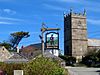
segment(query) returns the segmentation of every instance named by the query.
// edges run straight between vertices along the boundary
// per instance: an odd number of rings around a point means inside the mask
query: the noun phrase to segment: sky
[[[0,42],[7,41],[9,40],[10,33],[21,31],[25,31],[30,33],[30,37],[22,40],[19,45],[20,46],[24,45],[25,46],[32,44],[41,42],[39,36],[41,33],[40,29],[43,22],[46,26],[50,28],[54,28],[54,27],[62,29],[59,31],[60,35],[60,49],[65,50],[63,49],[64,43],[64,34],[63,36],[64,26],[63,14],[65,11],[67,15],[68,14],[71,7],[73,11],[73,12],[78,13],[83,13],[84,9],[86,9],[87,19],[88,39],[89,38],[93,38],[100,39],[100,0],[0,0]]]

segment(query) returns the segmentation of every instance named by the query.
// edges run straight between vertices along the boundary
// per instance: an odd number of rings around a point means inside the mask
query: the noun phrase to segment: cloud
[[[26,25],[35,24],[39,24],[37,23],[33,23],[33,20],[31,20],[27,19],[29,20],[25,19],[16,18],[6,17],[0,17],[0,21],[1,23],[0,24],[11,24],[24,25],[22,24]]]
[[[0,2],[8,2],[13,0],[0,0]]]
[[[58,2],[69,3],[80,3],[84,1],[81,0],[50,0],[53,1]]]
[[[5,22],[1,21],[0,24],[13,24],[9,22]]]
[[[98,12],[100,13],[100,7],[94,7],[94,5],[91,9],[91,7],[86,7],[86,9],[87,11]]]
[[[67,2],[74,3],[78,3],[80,1],[78,0],[57,0],[55,1],[62,2]]]
[[[51,2],[58,2],[62,4],[63,3],[64,4],[65,3],[69,3],[67,7],[72,7],[74,10],[74,8],[78,8],[78,9],[81,8],[81,9],[84,8],[89,11],[98,12],[100,12],[99,7],[100,9],[100,4],[97,2],[90,1],[82,0],[51,0]],[[43,4],[44,6],[45,7],[49,9],[57,10],[61,11],[63,11],[61,10],[66,11],[66,7],[64,7],[53,5],[47,4]],[[72,3],[76,4],[78,5],[73,5]],[[78,6],[81,5],[80,7]],[[96,5],[97,5],[97,6],[96,7]],[[92,7],[92,8],[91,9],[91,7]],[[96,9],[95,10],[95,8],[96,8]],[[77,9],[76,9],[76,10],[77,10]]]
[[[17,14],[15,13],[17,12],[11,9],[2,9],[3,12],[11,15]]]
[[[4,20],[11,21],[24,21],[22,19],[14,18],[4,17],[0,17],[0,20]]]
[[[0,24],[18,24],[20,22],[24,22],[24,20],[15,18],[4,17],[0,17]]]
[[[87,23],[88,22],[94,25],[100,25],[100,19],[96,20],[98,19],[87,19]]]
[[[84,7],[87,6],[91,8],[91,6],[99,5],[99,3],[95,1],[95,2],[87,0],[56,0],[59,2],[65,2],[63,3],[67,2],[65,3],[71,3],[83,5]],[[71,6],[73,6],[72,4]],[[77,5],[76,4],[76,6],[77,6]]]
[[[65,8],[61,7],[48,4],[43,4],[43,5],[45,8],[55,10],[62,11],[67,10]]]
[[[96,12],[100,12],[100,1],[96,1],[88,0],[55,0],[56,2],[63,3],[69,3],[70,5],[70,7],[75,8],[79,8],[77,9],[81,8],[84,8],[88,11]],[[51,1],[53,2],[54,0]],[[72,5],[72,3],[73,3],[73,4]],[[73,5],[74,4],[76,5]],[[80,6],[79,7],[79,5],[80,5]]]
[[[84,4],[88,3],[89,5],[94,2],[90,1],[82,0],[55,0],[57,2],[62,2],[66,3],[64,2],[69,3],[73,3]],[[91,3],[90,4],[90,2],[91,2]],[[53,1],[53,0],[52,0],[52,1]]]

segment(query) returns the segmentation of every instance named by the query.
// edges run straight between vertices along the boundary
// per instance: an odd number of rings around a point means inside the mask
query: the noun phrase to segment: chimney
[[[17,53],[19,53],[19,49],[17,45],[16,50],[17,48]]]

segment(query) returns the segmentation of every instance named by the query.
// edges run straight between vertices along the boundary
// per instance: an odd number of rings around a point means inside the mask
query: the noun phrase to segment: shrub
[[[59,62],[58,62],[55,60],[47,58],[42,57],[38,57],[40,58],[37,58],[33,60],[28,63],[0,63],[0,70],[1,70],[7,73],[7,75],[13,75],[13,71],[16,70],[23,70],[24,71],[24,75],[67,75],[67,71],[62,68],[59,66]]]
[[[62,59],[65,60],[67,66],[68,65],[73,66],[73,64],[77,63],[76,62],[76,58],[71,56],[58,56]]]
[[[95,49],[90,51],[84,56],[86,57],[83,57],[82,62],[84,64],[88,66],[89,67],[100,67],[100,49],[99,51]]]
[[[24,69],[25,75],[63,75],[63,73],[64,69],[59,66],[58,63],[52,61],[52,59],[42,57],[38,57],[40,58],[37,58],[34,60],[28,63],[28,64],[24,66],[25,68]]]
[[[21,70],[23,68],[23,64],[21,62],[20,64],[16,63],[0,63],[0,70],[4,71],[9,75],[13,75],[13,70]]]

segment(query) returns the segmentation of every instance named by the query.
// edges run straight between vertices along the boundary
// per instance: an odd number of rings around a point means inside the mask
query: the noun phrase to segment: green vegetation
[[[64,60],[65,60],[67,66],[74,66],[79,67],[79,66],[92,67],[100,67],[100,50],[95,49],[93,50],[88,50],[88,51],[82,59],[83,60],[78,63],[76,63],[76,58],[71,56],[66,56],[60,55],[59,57],[63,59]]]
[[[59,57],[64,60],[65,60],[67,66],[73,66],[76,62],[76,58],[71,56],[66,56],[60,55]]]
[[[22,67],[26,64],[19,63],[21,64],[13,63],[8,63],[10,64],[4,63],[0,63],[0,70],[1,70],[7,73],[7,75],[13,75],[13,70],[20,70],[24,68]]]
[[[95,49],[93,50],[88,52],[84,58],[82,59],[82,63],[89,67],[100,67],[100,49],[99,51]]]
[[[65,75],[63,74],[64,70],[64,69],[60,67],[58,63],[55,61],[55,62],[51,59],[41,57],[39,58],[38,58],[30,62],[26,65],[24,69],[25,75]]]
[[[6,71],[8,75],[13,75],[13,70],[23,70],[24,71],[24,75],[67,75],[67,72],[64,68],[60,67],[59,62],[55,60],[47,58],[41,57],[39,57],[33,60],[28,63],[18,63],[20,64],[16,63],[0,63],[0,70]]]
[[[30,32],[26,32],[20,31],[22,32],[15,32],[10,34],[11,38],[10,36],[10,41],[9,41],[12,46],[13,49],[18,46],[19,42],[24,38],[26,38],[30,36],[29,33]]]
[[[0,46],[4,46],[7,50],[11,51],[14,50],[12,51],[16,50],[16,48],[21,40],[24,38],[28,38],[30,36],[29,33],[30,32],[26,32],[20,31],[22,32],[15,32],[10,34],[10,38],[7,43],[7,41],[5,41],[1,43],[0,42]]]
[[[0,43],[0,46],[3,46],[8,50],[12,49],[11,48],[11,44],[8,43],[4,41],[5,42]]]

